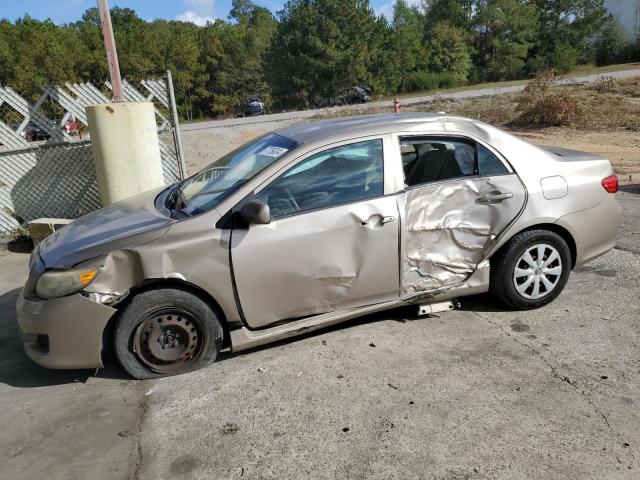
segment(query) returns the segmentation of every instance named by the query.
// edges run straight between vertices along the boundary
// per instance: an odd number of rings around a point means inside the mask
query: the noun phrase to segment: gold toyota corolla
[[[185,181],[133,197],[80,218],[42,242],[31,257],[29,278],[17,303],[19,329],[26,353],[38,364],[52,368],[101,368],[103,350],[112,343],[118,361],[134,378],[148,378],[185,372],[211,364],[223,348],[239,351],[370,313],[408,304],[420,305],[424,311],[437,311],[448,299],[490,291],[507,305],[520,310],[539,307],[553,300],[564,288],[571,269],[611,250],[623,215],[614,195],[618,186],[609,161],[589,154],[561,149],[542,149],[481,122],[442,114],[370,115],[286,127],[240,147]]]

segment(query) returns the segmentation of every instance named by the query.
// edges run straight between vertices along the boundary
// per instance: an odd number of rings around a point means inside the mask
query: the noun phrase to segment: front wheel
[[[522,232],[513,237],[492,260],[491,273],[491,291],[497,298],[510,307],[523,310],[541,307],[555,299],[561,292],[566,284],[571,268],[571,254],[568,246],[564,239],[555,232],[540,229]]]
[[[144,379],[181,374],[202,368],[214,362],[219,353],[223,338],[223,330],[219,319],[206,302],[189,292],[178,288],[160,288],[136,294],[120,314],[115,328],[114,343],[116,357],[126,372],[136,379]]]

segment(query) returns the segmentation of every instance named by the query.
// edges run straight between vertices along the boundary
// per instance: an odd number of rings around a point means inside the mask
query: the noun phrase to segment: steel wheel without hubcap
[[[172,311],[165,311],[148,317],[136,328],[133,339],[134,351],[140,360],[152,370],[158,373],[172,373],[183,369],[198,355],[202,342],[202,330],[197,320],[184,312]]]
[[[516,291],[524,298],[534,300],[542,298],[546,296],[555,289],[561,277],[562,271],[562,264],[561,257],[557,249],[548,244],[538,244],[527,248],[516,262],[513,274],[513,280]]]

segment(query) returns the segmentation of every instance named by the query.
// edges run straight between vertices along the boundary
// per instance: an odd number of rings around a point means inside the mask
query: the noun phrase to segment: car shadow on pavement
[[[92,376],[106,378],[127,379],[126,375],[113,362],[109,362],[105,369],[100,369],[96,375],[96,370],[53,370],[44,368],[37,365],[25,354],[19,336],[17,328],[15,306],[18,295],[21,289],[17,288],[0,295],[0,384],[4,384],[18,388],[30,388],[75,383],[84,383]]]
[[[632,184],[628,185],[623,185],[618,188],[622,192],[630,193],[635,194],[640,194],[640,184]]]
[[[330,332],[338,331],[377,322],[390,320],[401,323],[420,321],[426,318],[444,316],[443,318],[446,322],[446,312],[423,316],[418,316],[418,305],[408,305],[359,317],[337,324],[321,328],[312,332],[302,334],[239,352],[222,352],[218,358],[217,362],[226,360],[254,352],[285,345],[305,339],[323,335]],[[460,298],[460,306],[455,310],[466,311],[489,312],[500,312],[507,311],[489,293],[467,297]]]
[[[460,307],[457,309],[464,311],[487,312],[505,312],[510,310],[503,305],[494,297],[490,293],[481,294],[467,297],[462,297],[460,300]]]
[[[255,352],[286,345],[306,339],[324,335],[328,333],[347,329],[372,323],[389,320],[401,323],[419,320],[423,318],[418,316],[417,311],[417,306],[405,306],[358,317],[336,324],[320,328],[311,332],[301,334],[238,352],[223,351],[215,362],[227,360]]]

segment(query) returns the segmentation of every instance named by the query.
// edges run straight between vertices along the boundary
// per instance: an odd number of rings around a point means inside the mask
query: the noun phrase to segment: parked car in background
[[[339,91],[331,97],[326,98],[317,103],[316,107],[321,108],[366,103],[371,101],[373,96],[373,86],[366,84],[356,86]]]
[[[490,291],[510,309],[529,309],[543,306],[557,297],[566,285],[571,270],[613,248],[623,213],[615,198],[618,184],[609,161],[591,154],[556,148],[540,148],[482,122],[443,114],[389,114],[328,120],[289,126],[241,146],[187,180],[125,200],[80,218],[41,242],[31,256],[29,278],[17,302],[18,325],[25,351],[36,363],[51,368],[101,368],[103,351],[112,343],[118,361],[134,378],[149,378],[186,372],[211,364],[226,347],[236,352],[307,332],[362,315],[411,304],[435,313],[453,298]]]
[[[19,133],[20,136],[28,141],[38,141],[50,139],[50,135],[42,128],[31,122],[29,122],[25,128]],[[21,123],[9,123],[8,125],[15,133],[20,127]]]
[[[45,130],[39,126],[31,122],[30,122],[23,131],[23,136],[29,141],[37,141],[46,140],[50,138],[50,134]]]
[[[256,97],[249,97],[241,100],[241,101],[236,111],[236,117],[242,117],[260,115],[264,115],[266,112],[264,103],[260,99]]]

